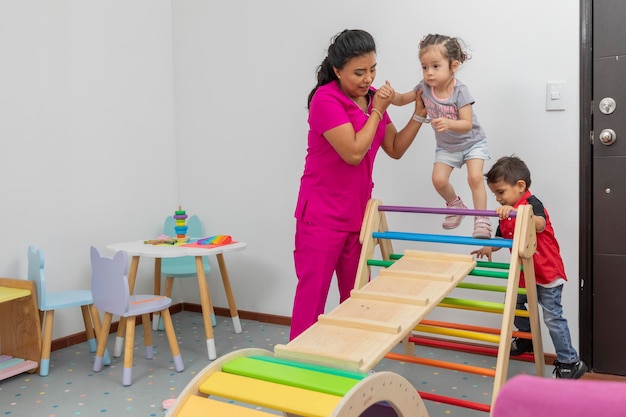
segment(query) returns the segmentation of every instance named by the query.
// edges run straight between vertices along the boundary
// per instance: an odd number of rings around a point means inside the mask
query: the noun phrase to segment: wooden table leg
[[[118,327],[113,356],[116,357],[121,356],[122,350],[124,346],[124,336],[126,325],[126,320],[122,317],[120,317]],[[131,262],[129,270],[128,277],[129,291],[131,295],[133,294],[138,268],[140,256],[133,256]]]
[[[201,306],[205,331],[206,340],[209,360],[217,359],[215,343],[212,326],[211,315],[212,309],[210,295],[203,264],[203,256],[197,256],[195,257],[199,290],[201,299]]]
[[[242,329],[238,314],[232,289],[230,282],[228,273],[225,262],[224,257],[222,253],[216,255],[226,295],[235,332],[236,333],[241,333]]]
[[[86,330],[86,334],[87,340],[89,346],[90,352],[94,353],[97,348],[97,344],[94,329],[93,319],[90,312],[89,305],[81,305],[81,310],[83,318],[84,325]]]
[[[154,295],[160,295],[161,287],[161,270],[162,258],[155,258],[154,273]],[[152,320],[152,329],[156,331],[159,329],[160,319],[160,315],[158,312],[154,312]]]
[[[93,303],[90,306],[90,313],[92,321],[94,328],[96,339],[96,343],[98,343],[98,339],[101,335],[102,323],[100,318],[100,314],[98,310]],[[110,365],[111,361],[108,349],[105,348],[103,358],[103,365]]]

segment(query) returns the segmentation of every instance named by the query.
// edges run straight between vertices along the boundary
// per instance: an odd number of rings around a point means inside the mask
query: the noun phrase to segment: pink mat
[[[621,417],[626,415],[626,383],[622,382],[590,380],[581,379],[573,380],[546,378],[527,375],[519,375],[512,378],[504,384],[496,400],[492,417],[558,417],[562,416],[573,417]]]

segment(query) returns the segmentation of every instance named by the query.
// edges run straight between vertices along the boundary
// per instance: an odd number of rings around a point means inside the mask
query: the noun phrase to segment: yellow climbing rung
[[[212,374],[200,385],[199,391],[208,395],[214,395],[234,400],[248,403],[306,417],[328,417],[336,407],[343,397],[308,390],[227,373],[219,371]]]
[[[189,396],[183,405],[178,416],[179,417],[216,416],[241,417],[274,417],[277,415],[268,413],[262,411],[225,402],[197,396]]]
[[[500,341],[500,336],[498,335],[488,334],[479,332],[464,330],[447,328],[434,326],[424,325],[419,324],[413,329],[416,331],[434,334],[451,336],[454,337],[464,338],[483,341],[498,344]]]

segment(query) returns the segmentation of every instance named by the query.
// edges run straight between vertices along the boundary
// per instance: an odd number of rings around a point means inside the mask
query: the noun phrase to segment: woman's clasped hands
[[[374,95],[372,107],[384,113],[388,107],[391,103],[391,101],[395,95],[395,91],[388,80],[379,88]]]

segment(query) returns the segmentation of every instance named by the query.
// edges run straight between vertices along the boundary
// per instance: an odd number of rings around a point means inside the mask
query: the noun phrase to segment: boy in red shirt
[[[542,308],[544,322],[548,329],[556,351],[557,358],[554,363],[554,373],[557,378],[578,379],[587,371],[587,367],[580,359],[572,344],[567,321],[563,316],[561,298],[563,285],[567,279],[557,240],[547,211],[541,202],[529,190],[531,182],[530,171],[524,162],[515,156],[500,158],[485,175],[489,189],[493,192],[497,201],[502,206],[496,209],[500,222],[495,236],[512,239],[516,219],[509,217],[510,212],[516,210],[519,205],[529,204],[533,207],[533,217],[537,234],[537,247],[533,257],[537,287],[538,301]],[[532,340],[515,338],[511,346],[511,355],[515,356],[527,352],[532,352]],[[530,332],[530,318],[515,316],[514,323],[519,331]],[[484,247],[471,252],[479,258],[486,257],[491,261],[492,252],[500,248]],[[517,309],[526,309],[527,295],[517,295]],[[520,281],[520,286],[525,287],[523,272]]]

